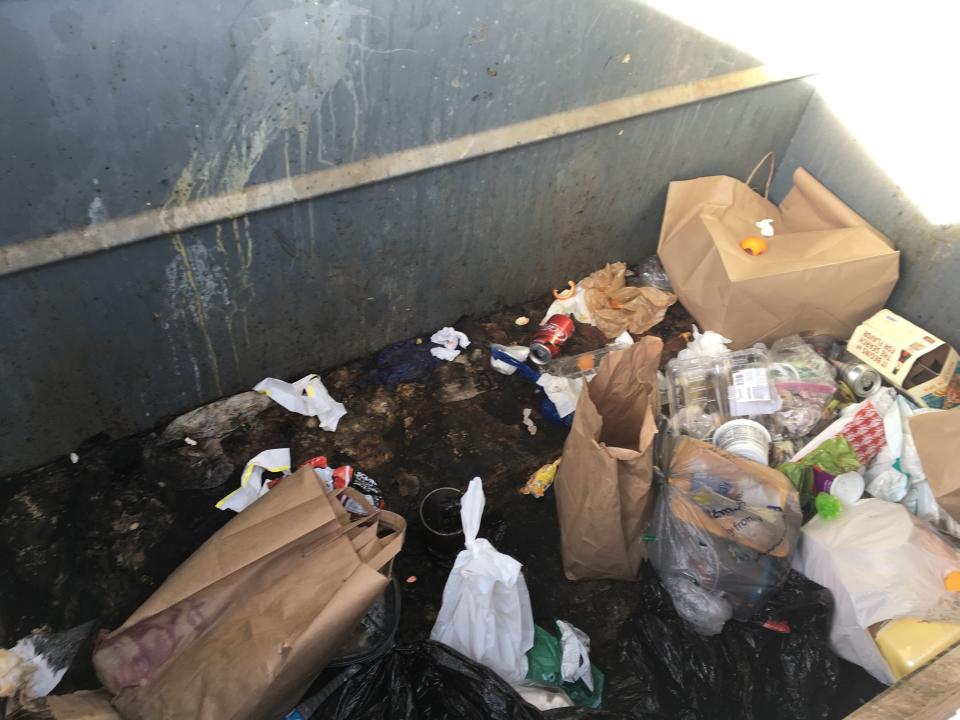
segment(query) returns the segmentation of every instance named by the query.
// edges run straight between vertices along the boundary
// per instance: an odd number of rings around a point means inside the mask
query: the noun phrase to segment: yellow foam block
[[[888,622],[877,632],[876,642],[884,658],[889,665],[896,679],[900,680],[928,662],[945,650],[960,641],[960,624],[922,621],[910,618],[903,618]]]

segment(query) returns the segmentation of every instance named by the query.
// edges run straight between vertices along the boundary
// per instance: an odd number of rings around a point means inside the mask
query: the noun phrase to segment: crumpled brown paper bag
[[[882,308],[898,279],[899,255],[888,238],[871,226],[805,170],[799,167],[793,175],[794,185],[779,207],[741,181],[725,175],[670,182],[657,252],[681,302],[704,330],[713,330],[732,340],[732,349],[745,348],[760,340],[768,344],[777,339],[804,332],[848,338],[857,325]],[[766,239],[768,250],[759,256],[748,255],[739,245],[745,237],[760,235],[756,222],[772,218],[775,235]]]
[[[554,485],[560,528],[565,575],[571,580],[591,578],[636,579],[645,553],[642,530],[652,509],[653,445],[659,401],[659,392],[656,374],[663,345],[659,338],[646,336],[628,349],[611,353],[604,359],[596,376],[582,390]]]
[[[227,523],[182,564],[122,626],[102,637],[92,657],[97,675],[114,697],[113,704],[127,720],[173,720],[186,717],[202,720],[255,720],[285,716],[388,584],[390,562],[403,545],[405,528],[403,517],[367,506],[369,517],[352,521],[338,498],[326,490],[308,466],[290,476]],[[364,505],[363,497],[348,487],[344,493]]]
[[[663,320],[667,309],[678,300],[675,295],[652,287],[638,287],[626,286],[625,277],[626,267],[623,262],[617,262],[595,272],[580,282],[579,286],[585,290],[586,302],[591,314],[593,322],[608,338],[615,338],[625,330],[635,334],[642,334]]]
[[[957,440],[960,436],[960,407],[949,410],[916,414],[909,419],[909,425],[929,486],[941,507],[956,520],[960,521],[960,461],[956,449]]]

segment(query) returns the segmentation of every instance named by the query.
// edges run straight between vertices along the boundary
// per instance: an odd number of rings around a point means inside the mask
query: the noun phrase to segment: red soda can
[[[543,365],[559,354],[560,348],[574,332],[574,322],[568,315],[557,314],[550,317],[537,333],[529,347],[531,360],[538,365]]]

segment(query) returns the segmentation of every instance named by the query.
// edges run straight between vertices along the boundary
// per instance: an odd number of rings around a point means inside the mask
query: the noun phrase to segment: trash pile
[[[511,331],[523,344],[482,343],[451,326],[381,352],[374,371],[391,392],[422,376],[478,362],[538,400],[515,419],[520,437],[530,442],[549,427],[565,433],[563,449],[516,478],[514,503],[555,504],[563,573],[552,584],[598,579],[629,584],[634,603],[619,633],[617,674],[596,665],[597,642],[567,619],[542,612],[526,578],[539,569],[496,547],[482,479],[449,476],[421,498],[415,520],[430,561],[445,578],[430,635],[394,642],[401,609],[393,564],[405,541],[408,520],[391,510],[382,485],[348,463],[334,468],[325,454],[293,464],[290,447],[263,449],[239,471],[239,484],[215,506],[234,515],[118,628],[100,635],[92,658],[104,691],[37,699],[53,689],[40,642],[19,644],[1,657],[2,688],[23,717],[60,717],[83,710],[91,717],[158,718],[517,718],[582,717],[613,704],[628,718],[827,718],[839,689],[840,657],[891,685],[960,640],[960,473],[951,444],[960,436],[960,369],[954,348],[884,307],[898,277],[899,255],[890,242],[801,168],[779,207],[733,177],[714,177],[670,183],[658,251],[633,268],[618,261],[556,291],[539,324],[519,315]],[[253,389],[329,433],[349,414],[314,373],[292,384],[268,377]],[[652,332],[678,300],[695,319],[683,347],[668,346]],[[178,418],[161,436],[168,445],[182,435],[186,459],[222,452],[219,445]],[[589,328],[604,340],[571,353],[571,340]]]

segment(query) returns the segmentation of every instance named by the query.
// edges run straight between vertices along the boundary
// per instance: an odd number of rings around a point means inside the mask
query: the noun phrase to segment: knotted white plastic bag
[[[444,590],[441,609],[431,634],[431,639],[445,644],[495,671],[511,684],[521,682],[526,676],[528,667],[526,653],[534,644],[534,627],[528,591],[521,570],[521,564],[513,558],[499,552],[486,540],[477,538],[485,501],[481,478],[474,478],[461,501],[461,513],[466,549],[460,552],[450,573]]]

